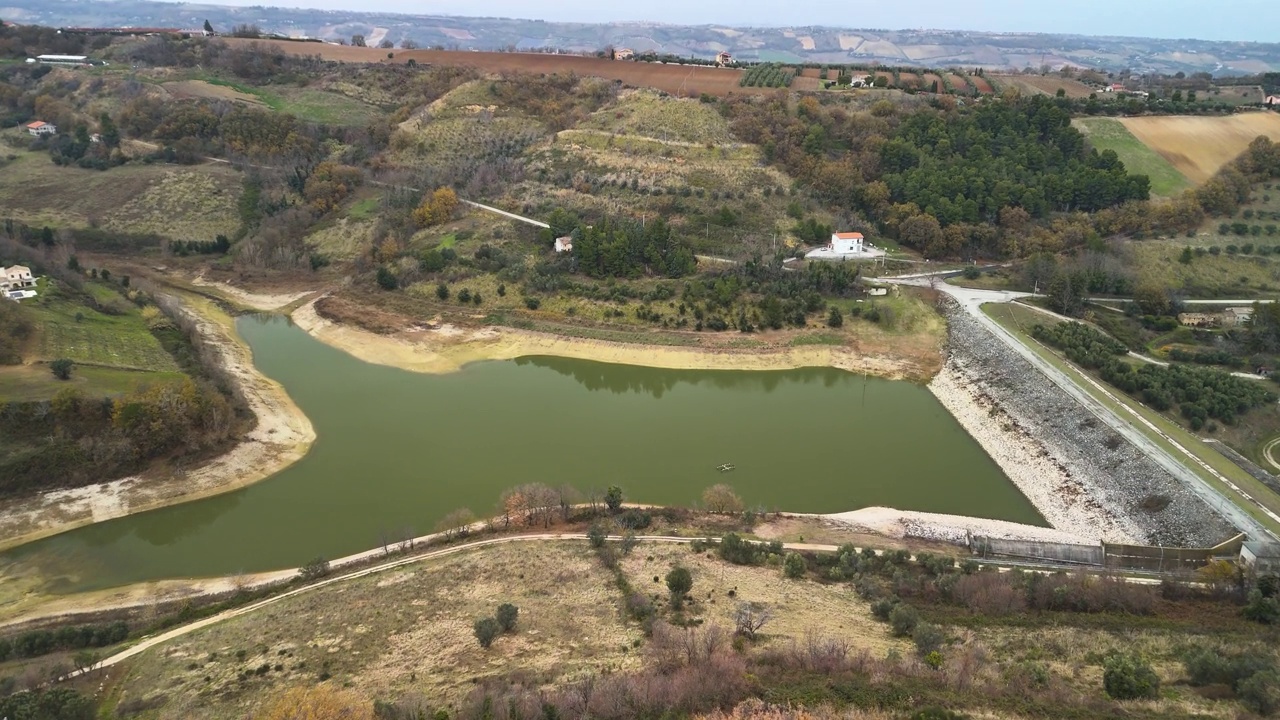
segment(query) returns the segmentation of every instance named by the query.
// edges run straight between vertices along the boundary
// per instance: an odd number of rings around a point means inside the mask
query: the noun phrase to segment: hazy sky
[[[822,25],[858,28],[926,28],[999,31],[1020,31],[1280,42],[1280,0],[939,0],[900,0],[870,2],[853,0],[806,0],[794,3],[771,0],[644,0],[638,3],[613,0],[336,0],[219,0],[233,5],[272,5],[326,9],[378,10],[419,14],[445,14],[591,22],[630,20],[662,21],[674,24],[791,25]]]

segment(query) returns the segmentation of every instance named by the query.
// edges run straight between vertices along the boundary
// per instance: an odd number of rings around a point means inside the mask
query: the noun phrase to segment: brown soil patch
[[[1120,122],[1138,139],[1163,157],[1193,182],[1200,183],[1208,179],[1226,164],[1240,155],[1256,137],[1263,135],[1280,142],[1280,114],[1268,112],[1249,112],[1222,117],[1178,116],[1120,118]]]
[[[216,85],[200,80],[187,80],[163,83],[161,86],[173,96],[180,99],[193,98],[221,100],[225,100],[261,106],[266,106],[259,98],[253,95],[241,92],[231,87]]]
[[[672,65],[627,61],[616,61],[591,57],[530,53],[473,52],[434,50],[397,50],[389,60],[386,50],[319,43],[278,40],[262,41],[228,38],[224,41],[234,46],[261,43],[295,55],[320,57],[326,60],[361,63],[406,63],[411,60],[420,65],[447,65],[474,68],[487,73],[519,72],[530,73],[570,73],[616,80],[635,87],[651,87],[684,97],[697,96],[702,93],[720,96],[732,94],[767,94],[773,89],[739,87],[742,69]]]
[[[985,77],[974,75],[969,75],[970,78],[979,93],[984,94],[994,94],[994,89],[990,82],[987,81]]]
[[[922,88],[926,91],[931,92],[935,92],[935,86],[937,93],[947,93],[946,87],[941,76],[934,73],[924,73],[923,78],[923,83]]]
[[[953,72],[949,72],[945,75],[956,93],[964,94],[968,92],[969,88],[968,82],[963,75]]]

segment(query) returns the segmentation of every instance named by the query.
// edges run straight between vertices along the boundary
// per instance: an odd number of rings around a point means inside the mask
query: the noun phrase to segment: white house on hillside
[[[838,232],[832,234],[830,243],[826,246],[811,251],[805,254],[806,259],[817,260],[867,260],[876,259],[886,256],[885,251],[878,249],[866,242],[864,237],[861,233],[853,232]]]
[[[52,135],[57,133],[57,128],[54,124],[41,121],[34,121],[25,126],[29,134],[35,136]]]
[[[717,65],[721,67],[726,67],[733,64],[734,60],[732,55],[727,51],[722,51],[717,54],[715,61]]]
[[[847,233],[833,233],[830,246],[833,252],[840,253],[858,253],[863,251],[865,241],[864,237],[861,233],[853,232]]]
[[[0,266],[0,289],[7,290],[15,290],[34,287],[36,286],[36,281],[28,267],[19,265],[8,267]]]
[[[572,240],[572,236],[565,236],[556,238],[554,248],[556,253],[571,252],[573,248]]]

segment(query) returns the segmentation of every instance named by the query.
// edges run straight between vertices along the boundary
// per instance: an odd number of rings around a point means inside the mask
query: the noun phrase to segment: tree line
[[[1236,377],[1221,370],[1177,364],[1165,366],[1144,363],[1139,367],[1119,359],[1128,352],[1123,344],[1081,323],[1064,322],[1052,327],[1037,325],[1031,329],[1032,337],[1059,348],[1074,362],[1086,368],[1096,370],[1106,382],[1135,397],[1159,412],[1176,409],[1195,431],[1201,429],[1210,418],[1231,425],[1252,409],[1277,402],[1277,396],[1258,382]]]

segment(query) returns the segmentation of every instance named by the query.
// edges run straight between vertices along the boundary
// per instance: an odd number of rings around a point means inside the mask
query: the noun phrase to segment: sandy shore
[[[231,334],[231,330],[186,304],[183,309],[197,320],[202,335],[211,339],[222,355],[222,362],[239,385],[258,425],[230,450],[195,469],[129,477],[107,483],[50,492],[6,503],[0,516],[0,550],[85,525],[224,493],[258,482],[305,456],[316,436],[311,423],[280,386],[255,370],[249,350]]]
[[[391,335],[381,335],[353,326],[334,322],[320,316],[313,301],[300,306],[292,315],[293,322],[316,338],[363,361],[421,373],[438,374],[454,372],[469,363],[486,360],[504,360],[541,355],[669,369],[702,370],[782,370],[809,367],[830,367],[897,380],[927,377],[927,370],[904,358],[861,354],[848,347],[818,345],[774,350],[728,350],[705,348],[640,345],[576,338],[510,328],[461,329],[447,324],[436,328],[422,328]]]
[[[1010,420],[991,398],[982,393],[976,384],[968,380],[959,366],[951,359],[929,385],[931,392],[993,459],[1056,531],[1074,538],[1073,542],[1115,542],[1136,543],[1141,536],[1119,514],[1092,500],[1089,491],[1065,468],[1056,462],[1041,443]]]
[[[900,510],[882,507],[869,507],[861,510],[817,516],[839,522],[857,531],[901,539],[910,538],[964,545],[970,534],[996,538],[1083,544],[1095,543],[1097,539],[1062,530],[1003,521],[961,516]]]

